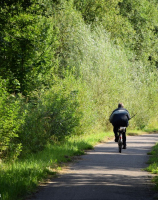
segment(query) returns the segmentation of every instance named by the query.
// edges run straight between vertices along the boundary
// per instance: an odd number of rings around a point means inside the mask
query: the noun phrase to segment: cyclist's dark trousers
[[[118,126],[114,126],[113,129],[115,136],[116,139],[118,136],[118,131],[119,127]],[[123,145],[126,145],[126,132],[122,134],[123,141]]]

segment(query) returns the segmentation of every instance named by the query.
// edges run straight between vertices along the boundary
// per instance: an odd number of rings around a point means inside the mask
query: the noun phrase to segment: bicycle
[[[122,136],[123,133],[126,134],[126,127],[119,127],[118,132],[119,134],[118,139],[118,143],[119,153],[123,152],[122,151],[123,141],[123,134]],[[134,117],[135,117],[137,113],[133,115],[129,120],[130,120]]]
[[[119,153],[121,153],[122,149],[123,141],[122,134],[126,132],[126,127],[120,127],[118,130],[119,135],[118,142]]]

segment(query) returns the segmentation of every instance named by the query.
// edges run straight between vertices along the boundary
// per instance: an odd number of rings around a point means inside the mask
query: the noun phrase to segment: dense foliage
[[[131,120],[130,127],[137,129],[152,129],[158,127],[157,109],[158,103],[157,89],[158,79],[157,65],[158,61],[158,2],[155,0],[118,0],[109,1],[97,0],[26,0],[9,0],[0,2],[0,57],[1,61],[0,72],[0,146],[0,157],[14,160],[20,155],[31,152],[35,152],[42,149],[49,142],[54,142],[57,140],[63,140],[74,134],[80,134],[95,131],[112,129],[108,119],[113,109],[117,107],[118,102],[122,101],[129,111],[131,115],[137,113],[136,117]]]

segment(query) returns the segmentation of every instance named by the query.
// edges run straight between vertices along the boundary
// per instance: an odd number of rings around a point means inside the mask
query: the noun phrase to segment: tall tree
[[[0,19],[0,39],[1,41],[0,46],[0,57],[1,61],[0,74],[3,78],[9,78],[9,84],[10,92],[21,92],[25,94],[32,90],[36,88],[39,83],[38,77],[40,73],[42,74],[47,73],[52,66],[54,61],[54,50],[57,44],[56,42],[57,38],[56,36],[57,32],[53,25],[54,25],[53,19],[51,16],[53,11],[47,7],[48,5],[40,1],[30,0],[26,1],[20,0],[18,1],[11,1],[1,2]],[[41,75],[40,78],[41,81]]]

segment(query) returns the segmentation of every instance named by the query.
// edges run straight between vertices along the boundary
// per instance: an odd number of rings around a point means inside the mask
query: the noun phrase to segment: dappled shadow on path
[[[147,185],[149,181],[146,176],[142,177],[133,176],[118,174],[89,174],[86,175],[81,173],[80,174],[76,174],[70,173],[72,174],[65,174],[56,180],[51,183],[40,193],[36,195],[36,199],[45,200],[51,199],[54,200],[121,200],[134,200],[132,199],[138,200],[142,199],[143,200],[152,200],[153,192]]]
[[[82,156],[82,160],[78,162],[73,164],[65,174],[63,174],[56,179],[54,179],[37,194],[34,199],[39,200],[106,200],[152,200],[155,194],[151,189],[151,179],[149,174],[141,169],[147,166],[146,162],[148,161],[149,156],[146,155],[150,150],[157,140],[157,135],[149,135],[145,136],[127,137],[128,141],[128,147],[125,151],[124,149],[121,154],[118,151],[117,143],[112,141],[108,143],[104,144],[104,143],[97,145],[94,150],[89,151],[86,155]]]

